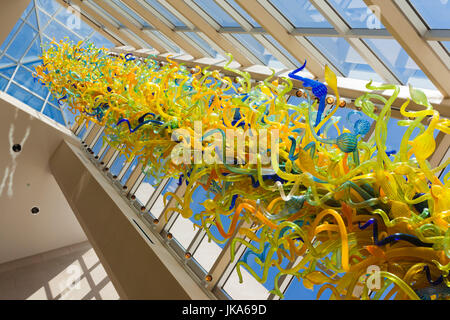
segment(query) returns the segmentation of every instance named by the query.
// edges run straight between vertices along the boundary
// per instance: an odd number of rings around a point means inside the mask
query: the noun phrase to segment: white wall
[[[49,158],[64,138],[69,139],[74,139],[69,130],[44,116],[6,93],[0,91],[0,263],[9,261],[55,249],[83,241],[87,239],[59,187],[49,169]],[[22,143],[22,149],[21,153],[14,153],[11,145],[16,143]],[[31,215],[31,207],[39,207],[40,211],[38,215]]]

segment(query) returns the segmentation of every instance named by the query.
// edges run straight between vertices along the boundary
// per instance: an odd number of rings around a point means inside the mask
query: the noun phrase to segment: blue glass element
[[[411,84],[415,87],[436,90],[436,88],[427,77],[395,39],[364,39],[364,40],[373,52],[374,52],[379,56],[389,69],[393,71],[403,84]]]
[[[254,27],[260,27],[260,25],[244,10],[233,0],[226,0],[234,9]]]
[[[209,0],[192,0],[218,23],[221,27],[240,27],[239,23],[238,23],[218,5],[213,1]]]
[[[273,68],[279,69],[283,69],[286,67],[274,57],[256,38],[249,34],[232,34],[234,38],[235,38],[240,42],[260,60],[263,64]]]
[[[450,56],[450,41],[443,41],[440,43],[442,43],[447,50],[447,51],[449,54]]]
[[[0,58],[0,73],[2,72],[1,69],[6,68],[4,67],[9,67],[15,64],[15,62],[14,61],[10,59],[5,56],[4,56]]]
[[[45,101],[24,90],[12,82],[9,88],[8,87],[7,93],[26,104],[34,109],[40,112]]]
[[[366,5],[363,0],[329,0],[329,2],[340,14],[351,28],[383,29],[385,28],[377,17]]]
[[[301,28],[333,28],[333,27],[308,0],[270,0],[274,7],[276,9],[292,23],[294,27]]]
[[[186,35],[193,41],[209,54],[212,58],[218,59],[222,59],[225,58],[221,55],[215,50],[202,38],[196,33],[194,32],[185,32]]]
[[[307,37],[319,50],[325,56],[332,62],[334,66],[342,72],[344,76],[357,79],[368,80],[372,79],[373,81],[382,82],[383,80],[350,45],[344,38],[332,37]]]
[[[145,0],[145,2],[146,2],[150,5],[158,12],[162,15],[170,22],[175,26],[178,27],[183,27],[186,25],[181,21],[174,15],[156,0]]]
[[[37,0],[37,3],[38,7],[44,10],[51,15],[52,15],[61,7],[53,0]]]
[[[450,22],[448,17],[450,16],[450,2],[447,0],[409,0],[425,21],[431,29],[450,29]]]
[[[37,32],[32,29],[28,24],[24,24],[7,50],[6,53],[10,56],[17,60],[21,58],[23,54],[36,36]]]

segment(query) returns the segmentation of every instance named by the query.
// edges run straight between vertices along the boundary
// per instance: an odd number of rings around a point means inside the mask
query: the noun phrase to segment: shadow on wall
[[[87,242],[80,244],[63,248],[31,257],[0,265],[0,299],[5,300],[115,300],[120,298],[91,246]]]

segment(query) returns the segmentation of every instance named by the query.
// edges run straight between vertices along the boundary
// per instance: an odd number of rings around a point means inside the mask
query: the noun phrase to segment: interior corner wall
[[[49,168],[49,159],[60,144],[64,139],[78,141],[68,128],[64,127],[4,92],[0,92],[0,264],[81,242],[87,239]],[[19,143],[21,147],[21,152],[14,152],[12,146]],[[31,211],[33,207],[39,208],[39,214],[33,215]]]
[[[20,17],[32,0],[0,0],[0,44],[2,44],[12,30],[15,24],[16,24]]]

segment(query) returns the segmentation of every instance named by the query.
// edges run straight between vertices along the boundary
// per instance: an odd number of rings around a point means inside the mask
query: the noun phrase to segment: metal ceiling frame
[[[420,18],[414,14],[411,9],[410,3],[404,0],[363,0],[369,6],[377,6],[379,9],[381,21],[386,28],[390,33],[403,48],[436,87],[443,94],[444,98],[450,98],[450,71],[447,66],[436,53],[430,45],[421,35],[417,29],[421,24],[417,21]],[[408,14],[404,13],[409,10]]]

